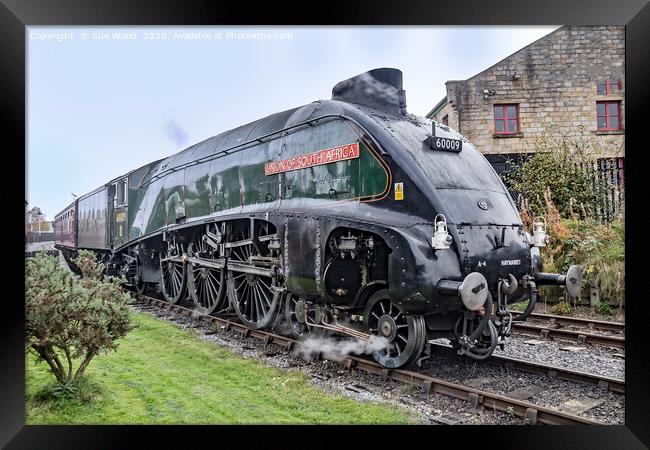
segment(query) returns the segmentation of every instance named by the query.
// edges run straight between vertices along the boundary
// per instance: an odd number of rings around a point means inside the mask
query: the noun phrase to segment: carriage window
[[[126,179],[125,179],[116,183],[117,193],[117,203],[118,205],[123,204],[126,202]]]
[[[269,168],[281,171],[284,186],[282,194],[284,198],[295,197],[305,197],[338,200],[357,197],[358,193],[359,173],[359,150],[356,158],[334,159],[328,162],[321,156],[321,162],[316,158],[308,158],[315,153],[347,147],[351,144],[358,144],[359,137],[351,126],[341,119],[325,121],[290,133],[284,139],[283,151],[278,157],[278,162],[305,165],[298,169],[283,170],[280,164]],[[342,149],[339,153],[331,153],[341,156],[346,155]]]

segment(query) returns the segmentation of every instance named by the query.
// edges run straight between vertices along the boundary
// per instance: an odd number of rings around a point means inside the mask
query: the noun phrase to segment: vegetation
[[[521,312],[524,312],[527,308],[529,304],[529,300],[525,300],[520,302],[508,305],[508,309],[510,309]]]
[[[527,158],[524,163],[504,176],[504,182],[526,202],[527,209],[538,214],[543,214],[550,199],[563,218],[577,216],[581,218],[596,217],[596,211],[601,205],[602,194],[605,187],[594,175],[593,171],[588,169],[594,166],[597,158],[604,153],[605,149],[594,145],[581,128],[577,136],[564,134],[555,126],[550,126],[542,137],[536,140],[533,149],[534,153]],[[613,149],[606,150],[611,153]]]
[[[135,326],[132,332],[121,340],[119,351],[98,356],[84,378],[89,385],[83,385],[87,398],[55,400],[45,394],[50,376],[43,365],[35,365],[30,354],[27,363],[27,424],[172,424],[317,423],[340,424],[363,423],[412,423],[416,422],[400,407],[355,401],[341,396],[330,395],[310,384],[305,374],[297,370],[287,371],[266,366],[254,360],[242,358],[228,350],[197,338],[193,332],[180,329],[174,325],[142,313],[134,313],[132,319]]]
[[[606,303],[599,302],[596,306],[595,309],[596,313],[607,317],[611,317],[613,314],[611,307]]]
[[[602,150],[593,147],[587,138],[566,136],[552,129],[534,145],[536,153],[504,177],[505,184],[518,193],[521,218],[527,230],[531,230],[533,220],[539,216],[545,217],[550,243],[541,249],[545,272],[565,273],[573,263],[581,266],[584,286],[599,287],[601,299],[618,301],[621,308],[624,300],[624,241],[624,216],[623,211],[609,223],[603,223],[597,212],[601,205],[604,186],[584,167],[590,167]],[[552,287],[542,287],[539,295],[545,299],[549,296],[563,296],[562,292]]]
[[[104,267],[96,262],[92,252],[80,251],[76,263],[82,269],[83,278],[78,277],[62,267],[58,258],[41,254],[26,261],[25,275],[26,291],[25,301],[26,315],[26,347],[37,357],[37,361],[45,361],[59,384],[51,390],[53,395],[61,397],[70,396],[78,392],[80,380],[93,358],[101,352],[117,349],[117,340],[131,330],[128,307],[129,296],[120,290],[121,280],[103,278]]]
[[[551,313],[557,315],[570,315],[573,313],[573,309],[571,305],[566,301],[562,301],[552,306],[554,307],[551,308]]]

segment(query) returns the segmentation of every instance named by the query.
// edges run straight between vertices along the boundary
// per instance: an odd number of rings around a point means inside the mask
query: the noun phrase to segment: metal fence
[[[54,232],[48,232],[40,231],[42,232],[34,231],[26,231],[26,242],[29,243],[45,242],[54,241]]]
[[[624,158],[620,157],[614,158],[601,158],[590,163],[583,163],[578,165],[578,169],[586,171],[590,175],[597,197],[595,204],[591,205],[597,217],[604,222],[610,222],[623,212],[624,206]]]
[[[601,219],[607,221],[611,221],[618,215],[623,212],[625,191],[624,186],[624,158],[601,158],[594,164],[598,167],[591,169],[594,175],[594,179],[598,181],[601,188],[600,198],[601,204],[598,210],[598,214]]]

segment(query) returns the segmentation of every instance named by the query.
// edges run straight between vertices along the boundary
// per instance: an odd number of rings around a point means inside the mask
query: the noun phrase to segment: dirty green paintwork
[[[246,150],[242,152],[239,169],[240,175],[241,196],[244,205],[271,202],[278,199],[278,191],[279,175],[265,176],[265,163],[276,159],[280,140],[274,140],[276,141],[266,142]]]
[[[188,217],[200,217],[210,214],[210,184],[209,163],[203,163],[197,165],[191,166],[185,169],[185,211]]]
[[[349,199],[362,199],[382,194],[387,187],[388,175],[384,168],[361,140],[355,130],[344,120],[333,120],[295,131],[241,150],[223,153],[224,146],[236,145],[235,136],[226,135],[221,142],[211,140],[205,141],[169,158],[148,165],[132,173],[129,178],[129,239],[133,240],[171,225],[210,215],[218,211],[237,212],[245,206],[272,202],[273,208],[279,207],[282,199],[308,198],[334,202]],[[360,148],[360,158],[342,161],[266,176],[265,163],[275,161],[348,144],[358,141]],[[207,155],[212,159],[169,172],[179,164],[190,162]],[[165,174],[156,180],[156,174]]]
[[[210,162],[210,206],[212,212],[227,210],[241,206],[239,166],[242,154],[248,150],[225,155]]]

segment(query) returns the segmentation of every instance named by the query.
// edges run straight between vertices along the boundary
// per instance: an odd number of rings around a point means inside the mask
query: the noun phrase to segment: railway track
[[[535,362],[492,354],[492,356],[485,361],[485,363],[504,367],[529,373],[578,382],[605,388],[609,391],[618,394],[625,394],[625,384],[624,380],[599,375],[555,366],[551,366]],[[458,358],[456,351],[449,346],[435,344],[435,351],[438,355],[450,358]]]
[[[556,338],[575,342],[578,344],[594,344],[619,348],[625,348],[625,338],[621,336],[617,336],[589,333],[583,331],[569,330],[547,326],[532,325],[524,323],[514,323],[512,330],[515,333],[536,336],[543,338]]]
[[[620,322],[605,321],[590,319],[578,318],[537,313],[530,313],[529,319],[546,322],[555,327],[565,325],[584,327],[591,329],[613,331],[624,333],[625,329],[625,324]],[[511,310],[508,311],[512,314],[514,318],[522,314],[522,312]]]
[[[337,356],[324,352],[316,355],[320,358],[338,362],[350,370],[355,369],[379,376],[384,380],[388,379],[419,387],[427,394],[436,393],[469,402],[472,407],[477,408],[483,407],[519,417],[529,424],[583,424],[598,425],[603,423],[594,420],[490,392],[450,382],[421,373],[400,369],[388,369],[370,359],[353,356],[348,356],[342,360]],[[252,337],[262,340],[265,345],[272,343],[277,345],[289,352],[299,343],[295,339],[265,331],[250,329],[243,324],[215,316],[198,314],[195,310],[152,297],[131,292],[132,296],[141,304],[151,306],[163,312],[187,318],[187,323],[194,327],[217,325],[221,330],[237,333],[244,337]]]

